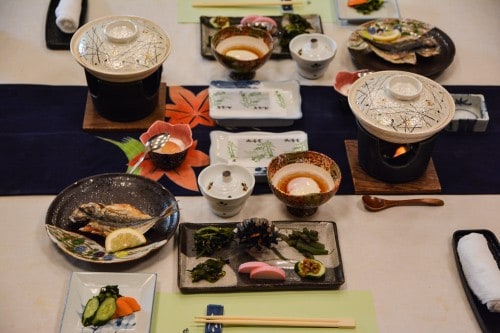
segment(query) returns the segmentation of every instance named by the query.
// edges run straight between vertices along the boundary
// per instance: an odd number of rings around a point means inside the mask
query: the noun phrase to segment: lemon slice
[[[145,236],[138,231],[134,229],[130,228],[120,228],[108,234],[105,240],[105,250],[108,252],[114,252],[122,250],[139,246],[145,244],[146,240]]]
[[[392,30],[388,30],[383,32],[379,34],[370,34],[368,31],[364,30],[360,31],[359,33],[363,38],[376,41],[383,42],[390,42],[396,40],[401,37],[401,33],[399,29],[394,29]]]

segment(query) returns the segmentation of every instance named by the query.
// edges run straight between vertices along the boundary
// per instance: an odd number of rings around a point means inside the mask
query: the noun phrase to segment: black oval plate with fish
[[[487,241],[490,250],[500,270],[500,247],[499,242],[494,233],[489,230],[481,229],[473,229],[469,230],[458,230],[454,232],[452,243],[454,255],[458,271],[464,290],[477,321],[483,333],[487,333],[500,332],[500,314],[498,313],[490,312],[487,308],[473,293],[469,286],[463,271],[457,249],[458,241],[464,236],[471,233],[478,233],[483,235]]]
[[[456,51],[454,43],[448,35],[438,28],[434,28],[427,33],[434,37],[441,48],[440,54],[428,58],[417,56],[417,62],[415,65],[411,64],[395,64],[385,60],[376,55],[374,52],[367,52],[364,50],[357,50],[348,48],[353,62],[359,69],[367,69],[371,71],[396,70],[406,71],[422,75],[428,77],[435,77],[451,65],[453,61]]]
[[[65,253],[81,260],[99,263],[112,263],[135,260],[166,244],[175,233],[179,220],[179,211],[177,202],[172,194],[168,190],[158,183],[149,179],[136,175],[120,173],[111,173],[88,177],[73,183],[58,194],[49,207],[46,216],[46,227],[50,237]],[[157,222],[145,235],[148,243],[143,246],[117,254],[101,253],[100,248],[104,246],[105,237],[88,234],[77,230],[84,225],[72,222],[69,218],[74,209],[81,205],[90,202],[109,204],[116,203],[127,203],[152,216],[159,216],[167,207],[174,205],[173,213]]]

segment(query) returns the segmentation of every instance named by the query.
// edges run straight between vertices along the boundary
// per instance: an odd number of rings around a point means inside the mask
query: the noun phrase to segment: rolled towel
[[[55,10],[56,20],[56,24],[60,30],[66,33],[73,33],[79,28],[80,15],[82,8],[82,0],[61,0]]]
[[[482,234],[476,233],[471,233],[460,238],[457,245],[457,250],[465,277],[470,288],[482,303],[486,305],[490,312],[500,312],[500,270],[488,246],[487,240]]]

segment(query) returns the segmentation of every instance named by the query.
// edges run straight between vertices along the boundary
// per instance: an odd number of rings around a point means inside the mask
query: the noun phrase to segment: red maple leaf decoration
[[[209,108],[208,89],[204,89],[196,95],[191,91],[181,86],[173,86],[169,88],[169,98],[176,104],[166,104],[165,113],[165,117],[168,118],[171,124],[188,124],[192,129],[198,125],[202,125],[211,127],[215,126],[215,122],[209,115]]]

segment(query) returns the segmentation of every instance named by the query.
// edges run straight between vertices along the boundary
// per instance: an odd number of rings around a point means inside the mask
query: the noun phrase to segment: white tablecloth
[[[373,293],[380,332],[480,332],[461,285],[452,253],[451,238],[455,230],[480,228],[489,229],[500,236],[500,195],[441,196],[446,202],[444,207],[402,207],[371,214],[363,209],[359,195],[337,196],[322,207],[312,220],[331,220],[337,222],[346,280],[343,289],[368,290]],[[57,332],[61,320],[71,271],[91,271],[96,267],[67,258],[50,241],[43,228],[45,212],[54,196],[14,196],[0,198],[0,207],[2,230],[0,234],[0,260],[2,267],[0,294],[0,332]],[[499,0],[457,1],[450,0],[430,1],[399,0],[401,15],[435,24],[452,38],[457,48],[457,54],[453,63],[436,81],[451,85],[500,85],[500,44],[498,40],[500,4]],[[0,2],[0,83],[25,83],[59,85],[85,85],[84,73],[68,51],[56,51],[45,48],[44,29],[48,1],[4,0]],[[197,24],[177,24],[176,2],[172,0],[89,0],[88,20],[106,15],[131,14],[146,17],[161,25],[172,37],[173,49],[164,66],[163,80],[170,85],[207,85],[211,79],[227,79],[227,72],[215,62],[203,59],[199,53],[199,28]],[[291,60],[270,61],[256,76],[262,80],[280,80],[299,79],[303,85],[331,85],[335,73],[340,70],[353,70],[354,66],[344,45],[354,26],[324,23],[325,33],[335,38],[340,46],[337,55],[324,78],[314,81],[299,78]],[[159,291],[176,291],[176,249],[173,241],[154,255],[123,270],[130,272],[157,272]],[[230,220],[236,221],[257,215],[271,219],[291,219],[281,203],[271,195],[251,197],[243,211]],[[180,197],[181,222],[213,222],[223,220],[210,213],[207,203],[201,197]],[[106,265],[100,270],[110,270]]]

